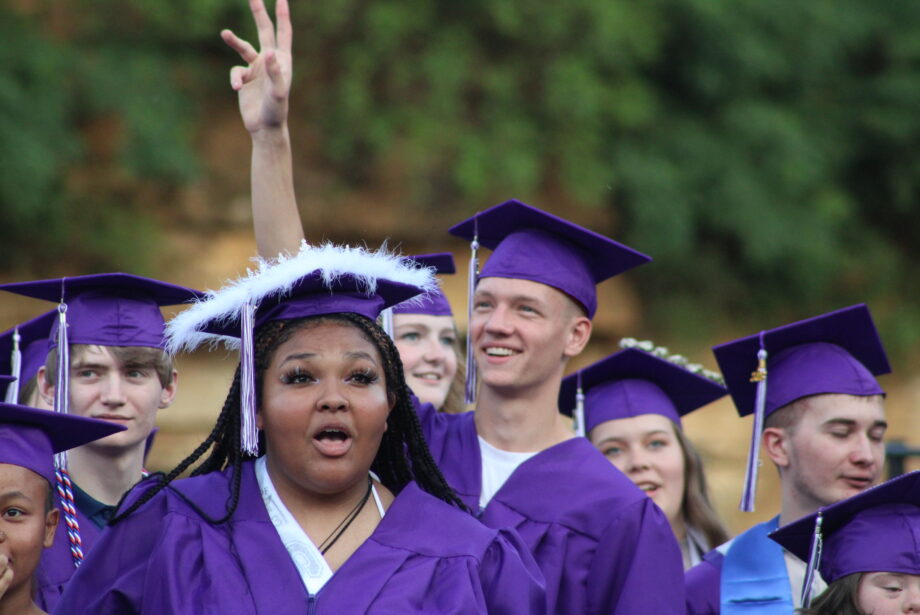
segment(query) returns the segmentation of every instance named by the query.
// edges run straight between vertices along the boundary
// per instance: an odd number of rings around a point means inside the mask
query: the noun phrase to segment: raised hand
[[[254,136],[262,131],[277,129],[286,127],[292,71],[292,31],[288,0],[277,0],[275,10],[277,31],[262,0],[248,0],[257,29],[260,49],[256,50],[250,43],[240,38],[228,29],[222,31],[221,36],[225,43],[235,50],[247,65],[233,67],[230,72],[230,82],[233,89],[238,92],[240,111],[246,129]]]
[[[1,600],[12,583],[13,577],[13,570],[10,566],[8,557],[6,555],[0,554],[0,598]]]

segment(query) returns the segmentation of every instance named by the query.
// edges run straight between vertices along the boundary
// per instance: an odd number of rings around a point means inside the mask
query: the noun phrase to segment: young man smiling
[[[754,381],[764,378],[762,448],[779,471],[781,487],[780,515],[754,527],[708,554],[701,563],[686,573],[689,614],[790,613],[800,607],[806,564],[768,538],[769,532],[859,492],[878,482],[883,468],[885,431],[884,392],[873,376],[890,372],[890,367],[866,305],[857,305],[715,347],[714,351],[736,406],[742,415],[754,412],[758,393]],[[767,352],[763,369],[758,368],[758,352]],[[817,578],[812,595],[823,589],[823,581]]]
[[[68,467],[58,474],[56,486],[65,519],[52,548],[45,552],[36,575],[36,601],[43,609],[52,610],[71,575],[91,548],[124,493],[141,478],[147,440],[155,427],[156,412],[171,405],[177,389],[177,374],[163,348],[164,320],[159,308],[203,297],[198,291],[128,274],[115,273],[0,285],[1,290],[59,303],[59,316],[51,330],[47,360],[37,373],[38,385],[44,402],[59,412],[100,420],[124,427],[124,431],[68,452]]]

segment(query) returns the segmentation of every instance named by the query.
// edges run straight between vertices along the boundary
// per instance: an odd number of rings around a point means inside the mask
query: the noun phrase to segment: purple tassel
[[[388,336],[395,341],[395,331],[393,319],[393,308],[386,308],[380,313],[381,323],[381,327]]]
[[[258,435],[256,425],[256,405],[255,382],[254,349],[254,323],[255,307],[248,300],[243,307],[241,317],[241,355],[240,359],[241,371],[241,440],[240,444],[242,452],[254,456],[258,456]]]
[[[823,548],[823,539],[822,532],[823,512],[819,511],[816,519],[809,560],[806,568],[801,597],[802,608],[805,609],[809,608],[811,600],[812,587],[816,571],[819,565]]]
[[[17,328],[14,330],[12,338],[13,342],[13,347],[11,355],[11,376],[16,379],[10,383],[6,391],[5,400],[6,403],[17,404],[19,395],[21,374],[21,362],[22,358],[20,346],[21,336]]]
[[[68,327],[66,315],[67,305],[63,301],[63,292],[62,301],[58,306],[58,312],[57,359],[57,377],[54,400],[54,411],[67,414],[69,410],[69,371],[70,367],[69,354]],[[55,454],[55,468],[60,469],[67,469],[67,460],[66,451]]]
[[[754,419],[754,423],[743,492],[739,508],[744,512],[753,512],[755,507],[756,492],[759,464],[760,444],[764,421],[767,387],[767,352],[763,345],[763,334],[761,334],[761,347],[758,353],[758,368],[752,373],[751,381],[756,383],[756,393]]]
[[[585,398],[582,386],[581,376],[581,372],[578,371],[577,378],[576,405],[573,412],[573,416],[575,424],[575,432],[577,436],[586,437],[585,421],[584,402]]]
[[[475,403],[477,390],[478,377],[472,338],[473,298],[479,272],[478,257],[478,228],[474,228],[474,239],[471,244],[471,255],[468,274],[468,317],[466,343],[466,368],[465,403],[470,404]],[[474,217],[474,227],[477,222]]]

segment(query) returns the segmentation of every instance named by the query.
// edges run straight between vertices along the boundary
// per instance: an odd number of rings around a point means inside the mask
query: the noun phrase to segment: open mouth
[[[347,453],[351,446],[352,440],[351,434],[345,429],[340,427],[327,427],[319,431],[314,435],[313,440],[314,444],[321,454],[331,457],[338,457]]]
[[[660,491],[661,485],[651,482],[641,482],[636,484],[639,488],[649,496],[653,496]]]
[[[418,372],[416,373],[412,373],[412,377],[425,382],[432,383],[438,383],[444,378],[441,374],[433,372]]]
[[[842,478],[845,483],[854,488],[862,490],[867,488],[872,485],[872,480],[867,477],[852,477],[844,476]]]
[[[490,346],[483,349],[485,354],[491,357],[509,357],[520,353],[521,352],[512,348],[500,346]]]

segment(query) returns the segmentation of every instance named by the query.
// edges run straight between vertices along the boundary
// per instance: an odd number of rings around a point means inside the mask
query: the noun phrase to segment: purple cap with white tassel
[[[339,313],[355,313],[375,322],[383,310],[436,289],[438,284],[431,269],[418,267],[412,260],[386,252],[328,244],[314,247],[304,244],[298,254],[269,261],[260,261],[258,269],[216,291],[208,291],[206,298],[170,321],[167,326],[167,349],[173,353],[192,350],[204,343],[218,341],[240,348],[241,406],[241,450],[250,455],[258,455],[257,408],[253,339],[259,327],[273,321],[306,318]]]
[[[8,387],[6,394],[6,402],[16,404],[23,386],[36,376],[40,367],[44,365],[48,353],[49,345],[48,339],[53,325],[59,316],[56,309],[23,323],[19,324],[0,335],[0,373],[8,374],[16,378],[15,382]]]
[[[754,510],[760,441],[764,422],[771,414],[804,397],[825,394],[845,394],[857,396],[885,395],[884,391],[874,377],[891,371],[886,354],[867,306],[859,304],[716,346],[713,350],[739,415],[744,416],[754,413],[755,417],[744,488],[740,508],[747,512]]]
[[[472,320],[472,297],[479,279],[493,277],[525,280],[544,284],[563,292],[582,308],[587,318],[593,318],[597,309],[596,284],[638,266],[650,262],[651,258],[621,243],[519,201],[510,200],[479,213],[449,229],[449,233],[471,241],[471,257],[469,283],[469,309]],[[468,327],[467,344],[467,403],[474,401],[476,378],[474,355]],[[478,266],[478,250],[481,245],[494,250],[480,272]]]

